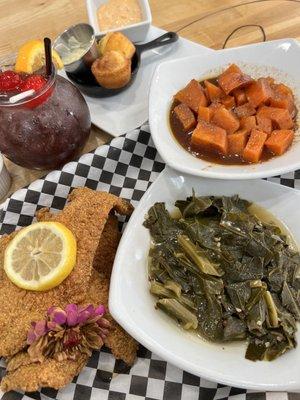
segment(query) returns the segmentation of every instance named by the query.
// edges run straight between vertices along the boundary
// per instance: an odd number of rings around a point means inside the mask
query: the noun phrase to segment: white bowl
[[[131,217],[122,237],[115,260],[110,287],[109,308],[112,315],[121,326],[147,348],[169,362],[189,372],[207,379],[234,386],[269,391],[277,390],[292,391],[300,389],[299,363],[300,359],[300,346],[272,362],[252,362],[245,359],[246,343],[224,344],[209,343],[182,329],[170,318],[162,312],[154,308],[155,300],[149,291],[147,268],[148,255],[150,244],[150,236],[148,230],[142,226],[146,213],[155,202],[165,202],[169,210],[177,199],[184,199],[192,193],[193,188],[198,195],[230,195],[237,194],[264,207],[280,219],[292,232],[296,241],[300,244],[300,191],[262,180],[246,181],[237,181],[211,180],[178,173],[167,167],[145,194]],[[298,331],[297,339],[300,335]]]
[[[121,28],[113,29],[105,31],[101,31],[98,23],[97,12],[100,5],[107,3],[108,0],[86,0],[86,4],[89,21],[90,25],[94,28],[95,35],[104,35],[108,32],[113,31],[120,31],[124,33],[128,38],[134,42],[144,41],[149,29],[152,22],[152,18],[151,11],[148,0],[138,0],[142,11],[143,16],[143,20],[141,22],[123,27]]]
[[[164,62],[159,65],[154,73],[150,89],[149,108],[149,118],[151,133],[157,149],[166,163],[177,170],[199,176],[222,179],[248,179],[268,177],[296,170],[300,165],[300,151],[299,128],[293,144],[284,155],[256,165],[237,165],[231,166],[216,164],[196,158],[182,148],[172,135],[169,124],[169,112],[174,94],[183,87],[193,78],[201,80],[219,74],[229,63],[235,63],[248,73],[255,77],[270,75],[278,81],[288,84],[293,90],[298,110],[300,110],[300,80],[299,71],[300,49],[298,42],[292,39],[286,39],[223,50],[200,56],[193,56]],[[300,113],[298,113],[298,127],[300,118]]]

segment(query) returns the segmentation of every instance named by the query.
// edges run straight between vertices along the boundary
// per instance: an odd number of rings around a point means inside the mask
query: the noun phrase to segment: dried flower
[[[33,362],[39,361],[41,362],[46,358],[54,358],[60,361],[66,359],[76,359],[78,354],[83,353],[90,355],[92,350],[101,348],[109,330],[110,324],[104,317],[105,311],[105,307],[101,305],[95,308],[92,304],[84,308],[80,308],[75,304],[69,304],[63,309],[59,307],[52,307],[48,309],[46,320],[42,321],[32,322],[27,338],[28,348],[28,352]]]

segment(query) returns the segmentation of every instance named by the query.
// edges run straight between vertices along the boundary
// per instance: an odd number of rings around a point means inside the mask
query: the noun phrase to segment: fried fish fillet
[[[9,359],[7,363],[7,374],[1,381],[1,391],[19,390],[31,392],[39,390],[42,387],[50,387],[55,389],[59,389],[70,383],[74,377],[78,374],[86,364],[89,358],[86,354],[79,354],[76,360],[70,360],[58,361],[54,359],[48,359],[43,362],[32,362],[26,351],[21,351]],[[93,269],[90,284],[85,300],[80,305],[85,306],[92,303],[95,307],[102,303],[100,294],[102,287],[100,275]]]
[[[121,236],[118,226],[118,220],[115,215],[110,215],[105,226],[94,257],[93,268],[102,274],[110,278],[112,270],[114,260],[115,256]]]
[[[115,255],[121,235],[118,229],[118,222],[115,216],[110,216],[104,230],[96,252],[93,266],[100,274],[100,281],[101,287],[99,297],[99,303],[104,305],[108,308],[109,289],[111,272]],[[121,328],[108,313],[107,318],[111,323],[111,329],[105,341],[105,345],[110,348],[115,358],[123,360],[126,364],[131,365],[135,362],[138,347],[138,343],[129,335]]]
[[[3,238],[0,242],[0,356],[9,357],[20,351],[26,344],[26,337],[31,321],[43,319],[47,309],[53,305],[63,307],[70,303],[80,303],[86,298],[86,294],[89,287],[93,261],[100,237],[105,226],[110,213],[114,210],[121,214],[128,215],[132,212],[132,206],[125,201],[113,195],[102,192],[96,192],[86,188],[74,189],[69,198],[70,202],[59,214],[51,214],[46,208],[38,213],[38,219],[45,221],[57,221],[66,225],[73,233],[77,240],[77,258],[75,267],[69,276],[58,286],[46,292],[33,292],[18,288],[8,279],[3,268],[4,249],[15,234]]]

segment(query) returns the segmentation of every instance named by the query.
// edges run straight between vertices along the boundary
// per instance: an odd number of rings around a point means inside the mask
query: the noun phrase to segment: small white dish
[[[107,3],[108,0],[86,0],[86,4],[89,21],[90,25],[94,28],[95,35],[104,35],[108,32],[115,31],[121,31],[134,42],[144,41],[146,37],[152,22],[152,18],[151,11],[148,0],[138,0],[142,11],[143,19],[141,22],[123,27],[104,31],[100,29],[97,15],[99,7],[103,4]]]
[[[210,178],[227,179],[248,179],[269,177],[296,170],[300,167],[300,134],[298,129],[294,142],[290,149],[283,155],[262,163],[253,165],[225,165],[217,164],[198,159],[182,148],[172,135],[169,123],[169,112],[174,94],[181,89],[193,78],[201,80],[218,75],[229,63],[236,63],[246,72],[257,78],[261,76],[272,76],[278,81],[288,84],[293,90],[298,110],[300,109],[300,84],[299,71],[300,45],[296,40],[290,39],[273,41],[217,51],[207,55],[194,56],[166,61],[160,64],[154,73],[150,89],[149,106],[149,120],[152,137],[161,156],[168,165],[180,171],[191,174]],[[298,112],[298,127],[300,117]]]
[[[122,237],[115,260],[110,287],[109,308],[112,315],[126,331],[147,348],[167,361],[189,372],[207,379],[232,386],[264,391],[295,391],[300,389],[300,378],[298,366],[300,361],[300,346],[272,362],[252,362],[245,359],[246,343],[224,344],[216,344],[205,341],[193,334],[183,330],[170,318],[162,312],[154,308],[155,298],[150,294],[147,270],[148,255],[150,244],[150,236],[148,230],[143,227],[144,218],[150,207],[156,202],[165,202],[168,209],[172,210],[175,200],[184,199],[191,194],[193,189],[197,195],[228,195],[238,194],[243,198],[254,202],[270,211],[288,227],[294,236],[296,242],[300,243],[300,211],[299,207],[300,191],[262,180],[238,181],[211,180],[179,173],[167,167],[144,195],[131,217]],[[300,338],[299,330],[296,338]]]
[[[138,74],[134,82],[129,88],[117,95],[101,99],[84,96],[90,111],[92,123],[105,131],[115,137],[122,135],[140,126],[148,120],[148,112],[149,88],[154,70],[160,61],[165,60],[169,60],[180,57],[185,57],[189,55],[203,55],[214,51],[196,43],[183,38],[179,38],[177,42],[171,45],[148,51],[142,57],[142,63]],[[145,41],[151,41],[167,31],[151,26]],[[68,79],[63,69],[62,70],[58,73]]]

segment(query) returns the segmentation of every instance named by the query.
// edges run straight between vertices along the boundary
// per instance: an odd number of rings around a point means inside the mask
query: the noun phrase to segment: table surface
[[[227,47],[231,47],[261,41],[261,33],[259,29],[252,26],[245,27],[245,25],[257,24],[263,26],[268,40],[290,37],[300,39],[300,0],[182,0],[149,0],[153,17],[153,24],[164,29],[178,32],[181,36],[215,49],[221,49],[226,37],[237,28],[241,27],[229,40]],[[54,38],[67,27],[75,23],[87,21],[85,0],[48,0],[0,0],[0,59],[16,51],[21,44],[28,39],[47,36]],[[28,170],[20,167],[5,159],[7,166],[12,177],[12,183],[9,194],[26,185],[45,174],[45,172]],[[112,136],[93,126],[90,138],[83,152],[89,151],[110,140]]]

